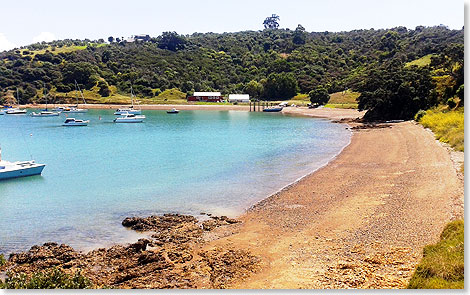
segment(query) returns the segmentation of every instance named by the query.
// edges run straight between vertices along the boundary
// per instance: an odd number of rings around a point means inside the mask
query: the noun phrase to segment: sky
[[[191,34],[195,32],[235,32],[249,30],[263,30],[263,19],[274,14],[280,15],[280,28],[295,29],[299,23],[309,32],[338,31],[348,31],[358,29],[376,29],[403,26],[413,30],[417,25],[432,26],[443,24],[452,29],[461,29],[464,24],[464,1],[468,6],[467,1],[447,0],[401,0],[389,1],[367,0],[325,0],[321,1],[295,0],[235,0],[167,0],[163,1],[153,0],[82,0],[78,1],[48,0],[35,1],[31,0],[1,0],[0,9],[3,13],[0,19],[0,51],[39,42],[63,39],[89,39],[94,40],[102,38],[106,40],[109,36],[118,37],[127,37],[138,34],[148,34],[155,37],[166,31],[175,31],[180,34]]]

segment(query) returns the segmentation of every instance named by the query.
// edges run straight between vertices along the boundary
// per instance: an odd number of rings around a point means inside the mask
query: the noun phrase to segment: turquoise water
[[[176,115],[169,115],[164,111],[143,111],[147,118],[143,124],[113,124],[113,110],[91,110],[86,114],[74,114],[76,118],[90,119],[88,127],[61,127],[64,117],[34,118],[22,115],[0,115],[0,142],[3,152],[3,159],[9,161],[26,160],[33,159],[46,165],[42,175],[0,182],[0,254],[29,249],[32,245],[52,241],[68,244],[77,249],[82,250],[135,240],[140,235],[121,226],[121,221],[128,216],[158,214],[170,212],[198,215],[202,212],[235,217],[261,199],[323,165],[340,152],[350,139],[350,133],[344,126],[320,119],[295,117],[279,114],[254,113],[233,111],[183,111]]]

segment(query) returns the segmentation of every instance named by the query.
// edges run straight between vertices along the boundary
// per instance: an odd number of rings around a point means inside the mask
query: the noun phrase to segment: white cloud
[[[2,33],[0,33],[0,52],[5,50],[9,50],[14,48],[17,47],[16,44],[15,44],[8,40],[4,34]]]
[[[33,38],[33,43],[36,43],[44,41],[46,42],[50,42],[56,39],[55,35],[53,33],[49,32],[41,32],[41,33]]]

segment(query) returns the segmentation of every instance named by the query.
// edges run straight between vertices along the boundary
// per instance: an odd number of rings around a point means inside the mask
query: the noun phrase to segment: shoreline
[[[359,111],[355,109],[322,108],[310,109],[306,107],[286,107],[279,113],[284,114],[308,117],[323,118],[331,120],[354,119],[361,117],[365,114],[365,111]],[[248,111],[249,113],[250,107],[247,105],[217,105],[213,104],[209,105],[199,105],[195,104],[181,105],[176,104],[160,105],[150,105],[139,105],[137,106],[143,110],[168,110],[172,108],[176,108],[180,110],[197,110],[220,111]],[[78,107],[89,109],[111,109],[113,110],[119,108],[127,107],[130,105],[120,104],[78,104]],[[21,105],[20,108],[45,108],[45,104],[28,104],[26,105]],[[55,104],[54,107],[59,107],[57,106],[65,107],[71,104]]]
[[[447,150],[434,139],[432,134],[414,122],[407,122],[366,126],[352,122],[350,142],[333,158],[324,165],[252,205],[234,223],[215,227],[201,236],[202,240],[191,244],[192,260],[184,262],[178,274],[183,279],[189,275],[194,276],[192,271],[185,271],[189,265],[196,270],[197,277],[200,265],[206,265],[206,258],[213,254],[220,259],[229,253],[237,253],[235,261],[244,261],[240,264],[224,262],[223,268],[230,270],[229,280],[220,285],[206,279],[185,287],[194,288],[282,289],[301,288],[404,288],[421,256],[423,247],[437,240],[444,224],[453,219],[463,215],[463,182],[459,181]],[[135,281],[129,281],[119,287],[155,288],[162,287],[151,283],[152,273],[140,272]],[[288,114],[311,116],[325,115],[331,109],[318,111],[307,109],[303,112],[296,110]],[[356,118],[357,112],[349,110],[349,115],[343,124]],[[148,255],[160,249],[153,246],[141,254]],[[337,111],[333,111],[330,120],[339,120]],[[98,249],[87,254],[96,255]],[[208,266],[213,272],[218,269]],[[436,177],[444,181],[435,182]]]

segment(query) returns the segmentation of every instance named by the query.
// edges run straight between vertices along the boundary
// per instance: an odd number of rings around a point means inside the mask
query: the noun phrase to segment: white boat
[[[5,111],[5,114],[15,115],[18,114],[26,114],[27,112],[27,110],[25,109],[13,108],[9,108],[9,109]]]
[[[59,113],[63,111],[65,108],[63,107],[56,107],[52,109],[52,111],[56,112],[60,112]]]
[[[113,121],[113,122],[118,123],[141,123],[145,119],[145,115],[138,115],[126,113],[122,115],[124,116],[115,118]]]
[[[175,114],[179,113],[179,110],[175,109],[177,108],[172,108],[172,109],[167,111],[168,114]]]
[[[32,117],[46,117],[59,116],[59,114],[58,112],[46,111],[40,111],[39,113],[33,112],[29,115]]]
[[[264,108],[263,112],[278,112],[282,111],[283,107],[269,107],[265,109]]]
[[[72,118],[67,118],[62,125],[63,126],[87,126],[89,122],[89,120],[83,120]]]
[[[5,114],[10,114],[14,115],[19,114],[26,114],[27,112],[27,110],[25,109],[20,109],[17,107],[13,108],[9,108],[5,110]],[[19,101],[19,92],[17,87],[17,96],[16,100],[18,104]]]
[[[139,115],[141,114],[141,110],[139,109],[134,109],[132,105],[131,107],[127,108],[121,108],[117,109],[114,113],[114,115],[118,115],[131,114]]]
[[[65,113],[87,113],[88,111],[88,109],[85,109],[79,108],[76,106],[72,106],[64,108],[62,112]]]
[[[86,101],[85,100],[82,92],[77,82],[75,81],[76,100],[76,105],[74,106],[70,106],[63,109],[62,112],[67,113],[84,113],[88,112],[88,109],[86,109],[78,108],[78,93],[79,91],[82,98],[85,105],[86,105]]]
[[[39,164],[34,161],[23,161],[11,162],[5,161],[1,159],[1,148],[0,151],[0,180],[29,176],[34,175],[40,175],[46,164]]]
[[[138,109],[134,108],[134,99],[135,95],[131,85],[131,103],[132,105],[126,108],[118,108],[114,114],[114,115],[118,115],[131,114],[140,115],[141,113],[141,109]]]
[[[46,101],[46,105],[45,109],[40,111],[39,113],[33,112],[30,115],[33,117],[46,117],[59,116],[59,113],[57,112],[53,112],[48,110],[47,105],[47,100],[46,87],[44,82],[44,96]]]

